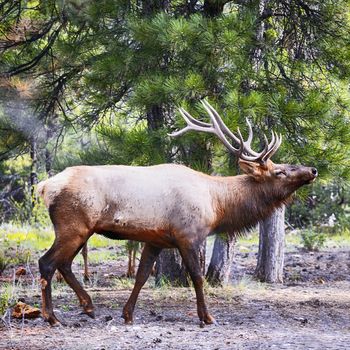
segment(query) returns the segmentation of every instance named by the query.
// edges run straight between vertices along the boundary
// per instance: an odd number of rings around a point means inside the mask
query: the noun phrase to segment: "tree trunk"
[[[37,142],[33,139],[31,140],[30,149],[31,166],[30,179],[30,187],[31,201],[32,207],[34,207],[36,203],[36,193],[35,188],[34,188],[38,181],[37,174]]]
[[[284,216],[285,210],[284,206],[281,208],[276,210],[271,217],[260,223],[259,228],[259,245],[258,260],[255,275],[260,281],[271,283],[283,283],[283,277],[284,253],[285,237]]]
[[[158,130],[164,125],[164,114],[163,109],[161,105],[153,105],[146,114],[147,122],[148,129],[151,131]]]
[[[149,16],[153,15],[159,11],[164,10],[166,10],[169,6],[170,1],[168,0],[143,0],[142,3],[142,11],[143,15],[148,16]]]
[[[164,249],[159,256],[156,262],[155,276],[155,280],[157,287],[165,283],[169,283],[173,286],[189,286],[190,278],[184,265],[181,257],[177,249]],[[203,275],[204,275],[205,271],[205,262],[206,242],[205,240],[199,249],[198,252]]]
[[[229,0],[205,0],[204,3],[203,7],[204,13],[207,17],[212,17],[210,18],[216,17],[222,14],[225,4],[229,2]]]
[[[260,223],[258,261],[255,273],[256,277],[262,281],[273,283],[281,283],[283,279],[284,242],[284,206],[283,209],[275,211],[270,218],[267,219]],[[268,62],[264,51],[265,43],[265,33],[269,26],[268,21],[264,20],[261,20],[257,22],[255,37],[256,44],[251,56],[252,62],[254,70],[258,73],[264,67],[266,76],[268,79]],[[271,0],[260,0],[258,3],[258,18],[264,18],[264,14],[270,12]],[[268,127],[271,128],[269,121],[267,121]]]
[[[164,249],[159,256],[156,262],[155,279],[156,286],[160,286],[165,283],[169,283],[173,286],[189,286],[188,279],[185,266],[183,264],[182,259],[179,253],[176,249]]]
[[[229,234],[226,235],[222,234],[217,234],[215,240],[211,259],[206,276],[206,278],[210,285],[215,286],[222,286],[228,283],[234,256],[234,248],[236,241],[236,236]]]

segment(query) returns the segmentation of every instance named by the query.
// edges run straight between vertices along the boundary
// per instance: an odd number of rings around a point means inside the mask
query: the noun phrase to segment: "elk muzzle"
[[[306,184],[309,184],[315,181],[316,177],[318,176],[318,172],[316,168],[312,167],[307,169],[310,170],[307,173],[308,179],[306,180]]]

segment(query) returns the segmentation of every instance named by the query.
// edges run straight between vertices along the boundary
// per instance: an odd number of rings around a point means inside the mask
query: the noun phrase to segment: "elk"
[[[201,101],[212,122],[208,123],[197,120],[180,107],[180,113],[187,123],[185,128],[170,135],[176,137],[190,130],[215,134],[227,148],[239,158],[239,165],[244,174],[230,177],[217,177],[200,173],[182,165],[167,164],[145,167],[115,165],[103,166],[77,166],[68,168],[38,185],[38,191],[48,208],[55,232],[55,239],[53,245],[39,260],[41,279],[43,317],[53,326],[59,323],[53,311],[51,291],[51,280],[56,268],[60,271],[66,281],[75,292],[85,313],[94,318],[94,308],[91,298],[78,282],[71,269],[73,259],[92,234],[97,233],[113,239],[125,239],[145,242],[132,292],[123,309],[122,315],[126,324],[132,324],[134,309],[140,290],[148,278],[154,262],[163,248],[178,248],[194,285],[197,301],[197,312],[201,325],[215,323],[214,319],[208,311],[203,292],[203,279],[198,256],[198,247],[209,234],[220,232],[243,232],[253,227],[260,221],[268,217],[278,207],[284,204],[299,187],[314,181],[317,176],[317,170],[311,167],[281,164],[274,164],[270,159],[281,145],[282,137],[273,132],[270,143],[265,137],[266,145],[260,153],[250,148],[253,137],[252,127],[248,121],[249,133],[248,139],[244,140],[238,128],[238,136],[229,130],[213,107],[207,101]]]

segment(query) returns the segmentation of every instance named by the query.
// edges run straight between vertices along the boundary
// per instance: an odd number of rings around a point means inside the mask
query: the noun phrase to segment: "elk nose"
[[[314,176],[317,177],[318,173],[317,169],[315,168],[311,168],[311,171]]]

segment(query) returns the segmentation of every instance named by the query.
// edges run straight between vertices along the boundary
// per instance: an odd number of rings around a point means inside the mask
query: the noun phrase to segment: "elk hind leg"
[[[131,294],[127,302],[124,307],[122,316],[124,319],[126,324],[133,324],[133,313],[138,296],[141,289],[147,280],[152,269],[153,265],[155,261],[162,249],[154,246],[150,244],[146,243],[142,252],[140,261],[136,276],[135,284]]]
[[[63,239],[64,234],[56,233],[56,238],[54,243],[47,253],[39,259],[39,267],[41,275],[42,303],[42,312],[44,319],[48,321],[51,325],[55,325],[59,323],[53,311],[51,285],[52,277],[56,269],[58,269],[66,281],[76,293],[80,301],[87,313],[93,313],[93,308],[91,299],[84,289],[79,284],[71,270],[71,265],[74,258],[85,242],[83,238],[85,235],[75,235],[74,239],[66,240]],[[67,242],[64,244],[61,242]]]
[[[73,259],[83,246],[83,248],[86,246],[86,242],[81,242],[80,247],[79,245],[77,249],[78,242],[75,246],[75,250],[71,246],[66,248],[64,253],[66,258],[58,264],[58,269],[69,286],[73,289],[77,296],[79,300],[80,304],[83,308],[85,313],[94,319],[94,309],[91,298],[85,290],[78,281],[71,269]]]
[[[41,276],[41,280],[42,304],[42,315],[45,320],[49,322],[51,326],[57,325],[60,323],[54,314],[53,309],[51,284],[52,278],[57,268],[57,262],[55,257],[58,249],[58,244],[56,239],[52,246],[39,260],[39,268]]]
[[[84,262],[84,280],[85,282],[89,282],[90,280],[90,276],[88,266],[88,252],[87,241],[83,246],[82,250],[82,254]]]
[[[187,245],[185,246],[179,247],[179,250],[185,265],[190,275],[192,281],[194,285],[196,295],[197,303],[197,311],[200,322],[201,328],[205,324],[212,324],[216,323],[215,319],[210,314],[207,309],[203,289],[203,276],[200,264],[199,253],[199,249]]]

